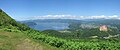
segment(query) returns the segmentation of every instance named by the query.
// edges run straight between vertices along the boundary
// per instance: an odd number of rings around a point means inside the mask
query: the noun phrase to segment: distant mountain
[[[74,23],[70,24],[69,28],[70,26],[72,29],[75,28],[80,28],[80,27],[84,28],[89,27],[90,28],[94,28],[98,27],[102,25],[108,25],[106,26],[110,27],[114,28],[112,27],[117,28],[120,30],[120,20],[114,19],[91,19],[87,20],[83,20],[81,23]]]
[[[38,20],[33,20],[19,21],[19,22],[23,23],[34,29],[39,30],[61,30],[68,29],[69,24],[72,23],[81,23],[81,20],[77,20],[69,19],[47,19],[41,20],[43,19],[36,19]]]
[[[27,26],[31,26],[38,25],[34,22],[21,22],[19,23],[26,24]]]
[[[76,28],[80,29],[78,28],[94,28],[98,27],[102,25],[106,25],[112,27],[110,26],[115,27],[119,29],[120,29],[119,24],[120,26],[120,20],[116,19],[89,19],[81,20],[67,19],[36,19],[38,20],[33,20],[19,21],[24,23],[25,23],[25,24],[30,26],[32,28],[39,30],[40,29],[41,30],[45,30],[50,29],[57,30],[58,28],[62,28],[59,30],[64,29],[72,28],[72,29]],[[43,27],[40,27],[41,26]]]
[[[20,21],[23,22],[55,22],[66,23],[77,22],[81,22],[83,20],[79,20],[69,19],[37,19],[35,20],[30,20]]]
[[[81,16],[69,15],[47,15],[43,16],[37,16],[29,18],[30,19],[34,20],[39,19],[70,19],[79,20],[92,19],[119,19],[120,21],[120,16],[115,15],[109,16],[102,15],[96,16]]]

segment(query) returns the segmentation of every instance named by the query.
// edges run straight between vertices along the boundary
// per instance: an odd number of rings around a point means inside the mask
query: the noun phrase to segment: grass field
[[[24,33],[20,32],[19,33],[17,32],[18,33],[14,32],[8,32],[0,30],[0,50],[58,50],[58,48],[52,47],[48,45],[41,42],[36,41],[27,37]],[[59,50],[60,50],[60,49],[59,48]]]

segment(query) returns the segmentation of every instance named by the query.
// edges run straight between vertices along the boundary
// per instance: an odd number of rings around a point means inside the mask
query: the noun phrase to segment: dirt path
[[[44,50],[41,48],[43,47],[38,44],[36,44],[29,39],[26,39],[24,40],[19,44],[16,46],[16,50]]]
[[[24,34],[20,33],[16,33],[8,32],[0,31],[0,50],[43,50],[43,46],[40,45],[40,44],[33,41],[25,36]]]
[[[25,34],[21,32],[20,33],[16,32],[18,33],[15,32],[12,32],[0,31],[0,50],[61,50],[55,47],[53,47],[42,42],[38,42],[33,40],[33,39],[28,38]]]

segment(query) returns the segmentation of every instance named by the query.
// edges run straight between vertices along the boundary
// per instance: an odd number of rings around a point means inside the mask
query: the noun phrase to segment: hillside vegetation
[[[59,50],[55,47],[51,47],[51,46],[44,43],[45,42],[40,42],[33,39],[27,36],[25,32],[30,29],[29,27],[23,24],[20,24],[18,23],[13,19],[9,16],[3,11],[0,9],[0,50]]]
[[[31,50],[29,49],[34,50],[119,50],[120,48],[120,40],[118,38],[102,39],[102,40],[98,38],[92,39],[80,39],[82,40],[72,39],[74,40],[58,37],[57,36],[59,35],[53,34],[52,35],[48,33],[55,33],[53,32],[59,33],[61,32],[54,31],[50,32],[52,31],[48,32],[50,31],[44,32],[43,30],[43,32],[32,29],[27,26],[26,25],[17,23],[14,19],[10,18],[6,13],[1,10],[0,11],[0,20],[1,18],[0,23],[0,49],[3,50]],[[78,34],[81,32],[78,32],[76,36],[78,37]],[[94,29],[93,32],[94,34],[96,31],[94,33]],[[86,31],[89,32],[89,31],[90,30]],[[88,35],[87,33],[86,37]],[[62,35],[61,33],[60,35]]]

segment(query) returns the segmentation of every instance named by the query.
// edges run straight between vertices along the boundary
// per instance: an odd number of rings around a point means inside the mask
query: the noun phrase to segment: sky
[[[9,15],[13,18],[18,20],[27,18],[37,16],[41,17],[42,15],[42,17],[48,15],[65,15],[80,16],[96,16],[103,15],[107,16],[116,15],[120,16],[120,0],[0,0],[0,8],[3,10]]]

